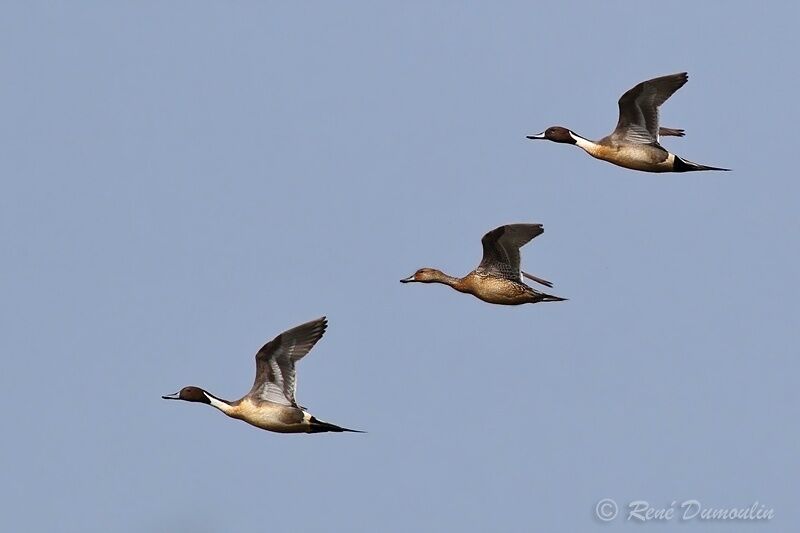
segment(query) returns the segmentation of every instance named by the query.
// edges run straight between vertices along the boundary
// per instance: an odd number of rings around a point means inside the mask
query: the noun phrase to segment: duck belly
[[[485,278],[472,285],[472,294],[478,298],[488,303],[504,305],[517,305],[529,302],[525,289],[508,280],[496,278]]]
[[[628,169],[649,172],[670,172],[674,170],[674,155],[659,147],[645,144],[638,145],[634,144],[617,146],[604,146],[595,144],[585,151],[594,157]]]
[[[310,416],[299,408],[264,402],[260,405],[253,405],[250,401],[242,404],[235,417],[261,429],[282,433],[303,433],[311,431],[309,422]]]

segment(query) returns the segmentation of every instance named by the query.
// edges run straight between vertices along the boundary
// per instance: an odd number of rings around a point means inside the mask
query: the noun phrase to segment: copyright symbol
[[[598,501],[595,507],[595,515],[602,521],[607,522],[612,520],[618,515],[618,508],[616,502],[610,498],[605,498],[599,501]]]

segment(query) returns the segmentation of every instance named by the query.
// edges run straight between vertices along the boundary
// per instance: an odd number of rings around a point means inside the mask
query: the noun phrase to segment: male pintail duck
[[[230,417],[242,420],[261,429],[282,433],[361,432],[318,420],[295,402],[295,389],[296,383],[295,362],[304,357],[322,336],[327,326],[327,319],[323,317],[285,331],[263,346],[256,355],[256,375],[254,384],[249,393],[242,398],[232,402],[221,399],[198,387],[188,386],[175,393],[161,398],[204,403],[215,407]]]
[[[523,276],[547,287],[553,287],[551,282],[520,271],[520,248],[544,231],[542,224],[512,224],[499,227],[485,234],[482,239],[483,259],[477,268],[462,278],[452,277],[436,269],[428,268],[421,268],[413,275],[399,281],[406,283],[413,282],[446,284],[460,292],[469,293],[488,303],[508,305],[566,300],[566,299],[536,291],[523,282]]]
[[[688,74],[684,72],[652,79],[640,83],[622,95],[619,101],[619,119],[615,130],[609,135],[596,142],[587,139],[564,127],[554,126],[537,135],[528,135],[528,139],[545,139],[560,143],[575,144],[594,157],[630,169],[651,172],[680,172],[713,170],[728,171],[729,169],[708,166],[695,163],[682,158],[664,149],[659,143],[660,135],[681,137],[685,134],[682,129],[664,128],[659,127],[659,106],[688,81]]]

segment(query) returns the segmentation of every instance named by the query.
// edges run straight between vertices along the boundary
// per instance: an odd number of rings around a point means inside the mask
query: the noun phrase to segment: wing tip
[[[315,329],[319,329],[318,339],[321,338],[326,331],[329,325],[328,321],[327,316],[324,315],[319,318],[311,321],[311,323]]]

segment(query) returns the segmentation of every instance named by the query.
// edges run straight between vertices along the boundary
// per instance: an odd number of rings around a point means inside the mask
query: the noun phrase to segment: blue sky
[[[798,185],[796,168],[797,3],[677,2],[430,4],[204,2],[19,2],[6,4],[0,26],[2,73],[0,239],[5,259],[0,267],[0,350],[5,357],[0,387],[7,403],[0,452],[2,531],[440,531],[587,531],[660,527],[592,518],[598,499],[647,500],[657,507],[693,498],[713,507],[748,507],[756,500],[775,509],[776,518],[763,524],[671,522],[673,530],[786,531],[797,523],[798,455]],[[193,383],[231,400],[250,390],[256,349],[285,328],[327,314],[330,329],[299,368],[298,400],[321,418],[368,434],[278,435],[257,430],[204,406],[162,401],[159,396]],[[735,169],[732,173],[643,174],[595,161],[574,147],[525,140],[526,135],[559,123],[593,139],[609,133],[617,120],[617,97],[640,80],[686,70],[690,81],[662,107],[662,125],[687,129],[685,139],[665,138],[664,145],[691,161]],[[546,232],[523,250],[523,268],[555,282],[554,292],[570,301],[509,308],[489,305],[441,286],[401,285],[398,280],[427,265],[461,276],[480,261],[480,236],[509,222],[543,222]]]

